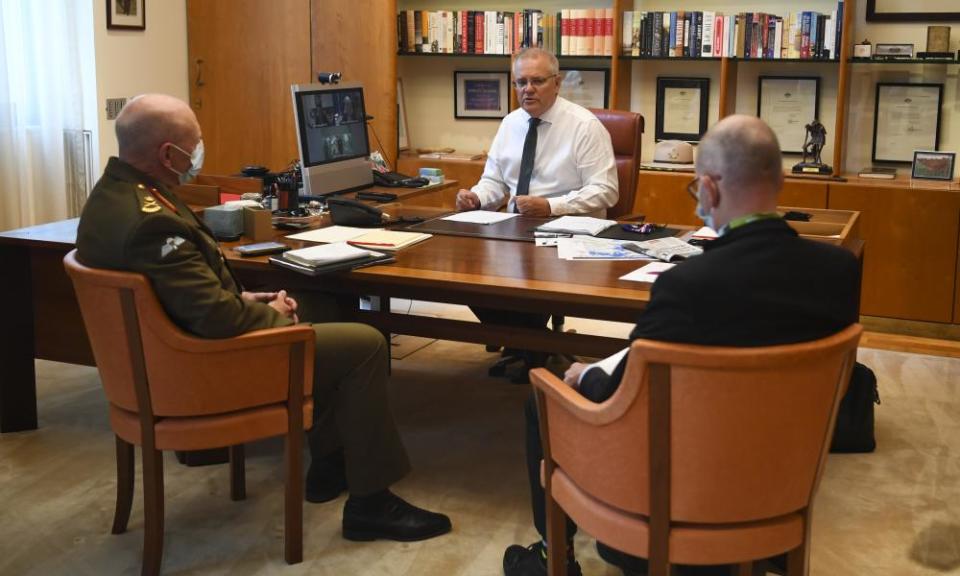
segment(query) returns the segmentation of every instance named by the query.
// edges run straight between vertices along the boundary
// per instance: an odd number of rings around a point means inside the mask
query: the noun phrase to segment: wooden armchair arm
[[[642,361],[632,359],[628,360],[627,370],[622,384],[610,399],[600,403],[594,402],[583,396],[576,390],[544,368],[533,369],[530,373],[532,386],[543,394],[548,404],[553,404],[569,413],[576,419],[592,426],[600,426],[608,424],[620,418],[632,403],[641,387],[639,374],[634,376],[639,369],[641,374],[644,368]],[[628,376],[633,376],[632,380],[628,380]],[[636,363],[641,365],[633,368]]]

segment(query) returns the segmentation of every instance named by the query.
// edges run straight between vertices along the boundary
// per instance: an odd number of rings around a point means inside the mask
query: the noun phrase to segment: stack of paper
[[[574,234],[582,234],[594,236],[606,229],[617,224],[615,220],[607,220],[590,217],[576,216],[563,216],[538,227],[538,230],[548,232],[558,232]]]
[[[351,246],[344,242],[334,242],[285,252],[283,257],[300,265],[315,267],[377,255],[375,252]]]
[[[384,251],[395,251],[428,239],[432,237],[432,234],[411,232],[381,230],[379,231],[371,232],[355,238],[348,242],[350,245]]]

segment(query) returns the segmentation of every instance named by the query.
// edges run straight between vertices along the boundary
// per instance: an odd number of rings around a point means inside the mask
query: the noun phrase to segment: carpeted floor
[[[497,358],[481,346],[438,341],[393,362],[392,404],[415,470],[394,489],[415,503],[448,513],[454,521],[453,533],[424,543],[352,543],[341,539],[339,525],[343,499],[320,505],[305,504],[305,561],[288,567],[282,559],[282,498],[281,445],[277,440],[259,443],[248,448],[247,501],[231,503],[226,466],[191,468],[178,465],[171,454],[166,458],[166,535],[163,570],[165,574],[402,575],[406,576],[499,575],[503,548],[512,543],[530,544],[535,538],[529,514],[523,461],[522,406],[529,388],[486,377],[486,367]],[[960,360],[863,349],[859,358],[877,371],[883,403],[877,410],[878,451],[874,454],[831,456],[815,507],[811,574],[832,576],[960,574]],[[113,440],[96,371],[86,367],[38,362],[40,430],[0,436],[0,574],[66,575],[138,574],[142,534],[142,512],[139,481],[128,533],[117,536],[109,534],[115,495]],[[620,573],[597,558],[592,542],[582,533],[576,543],[585,574],[612,576]],[[572,321],[570,327],[625,332],[628,325],[602,326]]]

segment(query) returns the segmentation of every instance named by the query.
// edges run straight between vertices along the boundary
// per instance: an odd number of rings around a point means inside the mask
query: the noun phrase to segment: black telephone
[[[397,172],[381,172],[373,169],[373,175],[374,183],[379,186],[392,187],[407,187],[414,188],[430,184],[426,178],[410,177]]]
[[[375,227],[380,226],[384,223],[385,217],[382,210],[354,200],[336,197],[327,198],[327,204],[329,208],[332,222],[336,225],[367,227]]]

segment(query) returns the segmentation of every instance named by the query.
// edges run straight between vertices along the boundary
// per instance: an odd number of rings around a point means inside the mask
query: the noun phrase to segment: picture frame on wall
[[[941,108],[944,88],[943,83],[912,83],[878,82],[876,88],[873,135],[872,158],[874,163],[887,162],[910,164],[916,150],[935,150],[939,149]]]
[[[655,136],[656,140],[682,140],[690,142],[698,142],[707,130],[707,121],[709,106],[709,94],[710,78],[657,77],[657,95]]]
[[[491,71],[454,71],[454,116],[458,119],[502,119],[509,111],[510,88],[509,83],[509,72]]]
[[[820,77],[760,76],[758,80],[757,115],[768,124],[777,136],[783,153],[802,154],[806,131],[805,126],[813,120],[819,119]]]
[[[410,149],[410,143],[403,85],[402,78],[397,78],[397,85],[398,115],[398,150],[402,151]]]
[[[912,166],[912,178],[920,179],[951,181],[955,178],[953,176],[956,157],[956,152],[944,152],[916,150],[914,154]]]
[[[925,0],[921,3],[914,0],[867,0],[866,7],[866,20],[878,22],[907,22],[960,21],[960,4],[955,0]]]
[[[145,30],[145,4],[146,0],[106,0],[107,22],[107,29],[124,30]]]
[[[561,68],[562,82],[561,80],[560,94],[563,98],[587,108],[596,108],[603,109],[608,107],[609,97],[609,69]]]

